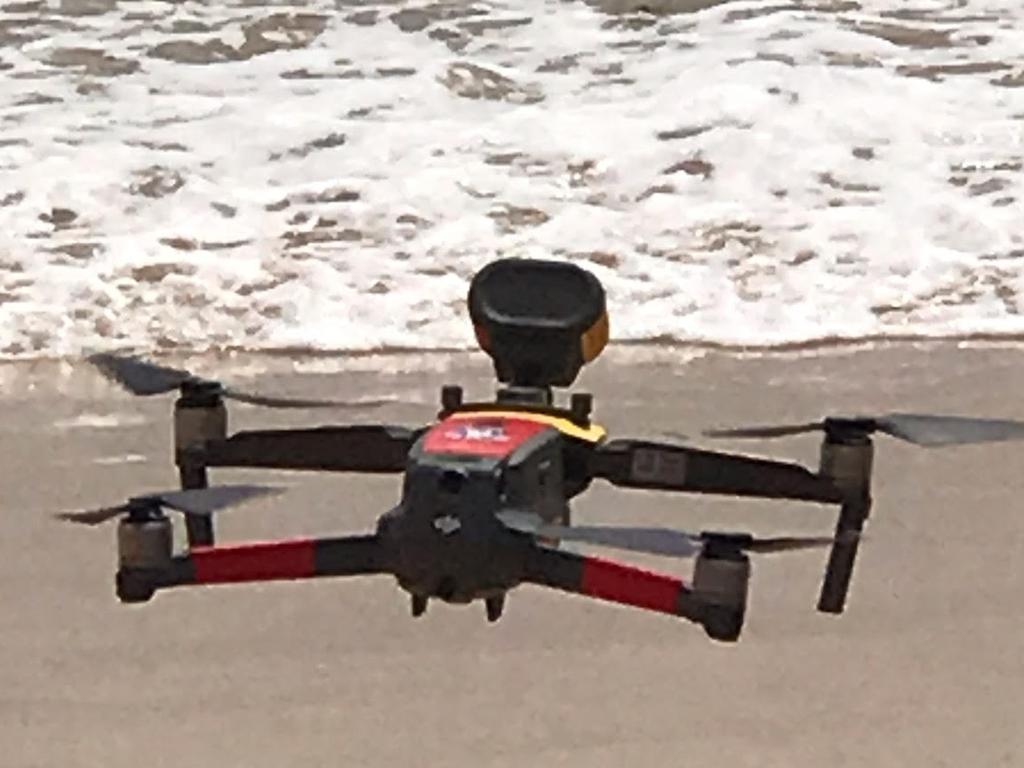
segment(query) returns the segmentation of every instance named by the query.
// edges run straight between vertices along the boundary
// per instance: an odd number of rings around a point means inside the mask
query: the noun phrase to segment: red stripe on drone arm
[[[188,555],[194,569],[194,583],[203,584],[310,578],[315,575],[315,539],[298,539],[285,541],[265,542],[195,548]]]
[[[676,577],[594,557],[584,557],[581,592],[586,595],[605,600],[675,615],[679,613],[681,593],[688,591],[684,583]]]

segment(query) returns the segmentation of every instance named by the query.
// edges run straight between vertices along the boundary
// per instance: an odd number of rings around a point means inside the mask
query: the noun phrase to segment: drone
[[[766,439],[812,432],[823,433],[818,467],[655,440],[612,438],[592,419],[593,395],[574,391],[559,405],[555,390],[571,388],[582,367],[600,355],[610,336],[605,290],[596,275],[570,262],[510,258],[489,262],[470,281],[467,305],[478,345],[491,359],[498,384],[492,401],[466,402],[461,385],[443,385],[436,419],[424,425],[357,424],[228,432],[226,401],[278,408],[344,408],[353,403],[266,397],[130,355],[102,353],[89,358],[104,376],[138,396],[178,392],[173,412],[175,458],[181,489],[137,496],[120,505],[59,515],[64,520],[93,526],[118,517],[115,594],[124,603],[147,603],[158,591],[187,586],[336,577],[390,575],[410,597],[412,616],[423,616],[431,600],[452,604],[484,603],[488,621],[501,618],[508,594],[520,585],[532,585],[679,617],[700,626],[711,640],[732,644],[740,638],[747,610],[752,555],[820,548],[830,549],[817,607],[821,613],[843,614],[859,547],[872,504],[873,433],[880,433],[926,447],[1024,438],[1024,421],[895,413],[878,416],[830,417],[803,424],[711,430],[705,436]],[[215,542],[214,519],[221,510],[282,489],[263,485],[209,485],[209,469],[225,467],[402,475],[401,494],[395,506],[380,515],[372,533],[223,544]],[[571,505],[596,480],[621,488],[806,502],[839,507],[834,535],[760,538],[746,532],[710,531],[691,533],[668,528],[573,524]],[[690,580],[585,552],[589,546],[695,561]],[[182,513],[187,544],[176,551],[170,511]],[[363,401],[356,408],[376,407],[387,401]]]

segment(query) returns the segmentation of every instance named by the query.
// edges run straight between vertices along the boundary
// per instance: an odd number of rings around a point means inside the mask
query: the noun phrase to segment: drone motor
[[[696,560],[693,575],[692,586],[695,596],[703,603],[701,623],[710,638],[725,642],[735,642],[740,635],[744,621],[748,596],[751,570],[750,559],[740,548],[748,537],[723,534],[704,534],[705,545]]]
[[[122,568],[159,570],[166,567],[170,563],[173,544],[173,531],[170,519],[158,509],[141,518],[129,514],[120,520],[117,531],[118,563]]]
[[[226,408],[216,385],[197,384],[186,388],[175,404],[174,413],[174,446],[179,464],[183,461],[188,449],[214,439],[223,439],[227,436],[228,424]]]
[[[119,599],[126,603],[147,601],[151,598],[155,590],[151,579],[145,576],[149,573],[160,573],[172,566],[173,528],[170,520],[160,509],[159,502],[148,501],[129,502],[128,513],[119,521],[117,531],[118,571],[116,585],[116,592]]]

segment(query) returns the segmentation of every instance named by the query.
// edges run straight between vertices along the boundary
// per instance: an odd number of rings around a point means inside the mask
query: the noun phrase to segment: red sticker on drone
[[[532,437],[548,428],[546,424],[526,419],[474,415],[470,417],[456,415],[441,422],[429,430],[424,443],[424,448],[427,452],[499,457],[506,456]]]

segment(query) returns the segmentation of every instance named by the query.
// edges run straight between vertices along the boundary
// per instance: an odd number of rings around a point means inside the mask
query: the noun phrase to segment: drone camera
[[[535,440],[532,450],[511,456],[504,469],[502,486],[504,503],[514,508],[530,508],[548,519],[568,521],[568,509],[562,490],[562,480],[564,476],[563,458],[559,439],[554,433],[546,433]]]
[[[479,346],[492,358],[498,381],[526,387],[566,387],[572,384],[582,366],[597,358],[607,343],[609,331],[604,288],[593,274],[571,263],[528,259],[503,259],[488,264],[475,275],[471,283],[468,297],[469,311]]]
[[[441,471],[438,480],[438,485],[441,490],[447,494],[452,495],[458,495],[468,479],[468,473],[461,469],[446,469]]]

